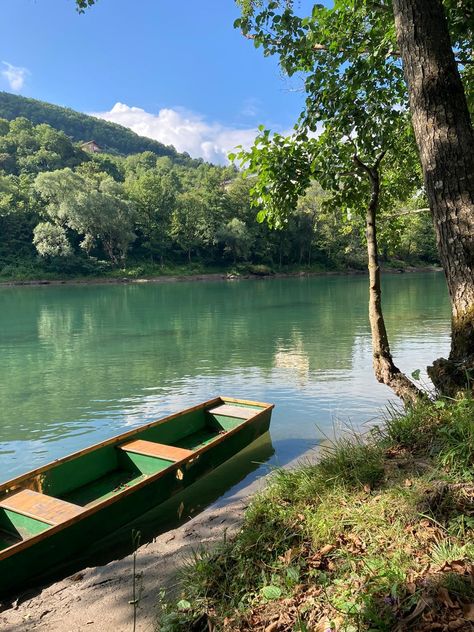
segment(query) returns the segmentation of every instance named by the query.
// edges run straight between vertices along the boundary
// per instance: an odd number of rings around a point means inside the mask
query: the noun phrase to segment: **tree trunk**
[[[383,156],[382,154],[377,160],[374,167],[369,167],[360,161],[358,157],[354,158],[355,162],[367,173],[371,186],[371,196],[366,215],[366,231],[369,280],[369,319],[371,328],[374,372],[377,380],[389,386],[407,406],[415,403],[424,397],[424,393],[400,371],[393,361],[391,353],[382,310],[380,270],[378,252],[376,224],[376,216],[379,202],[380,188],[379,163]]]
[[[449,35],[447,21],[441,0],[393,0],[393,4],[398,43],[402,58],[405,76],[408,86],[413,127],[420,155],[426,189],[435,228],[439,253],[446,277],[452,308],[452,336],[449,360],[438,359],[429,370],[430,377],[439,389],[449,395],[466,386],[467,377],[474,367],[474,132],[468,109],[463,86],[457,67]]]
[[[118,261],[116,257],[114,252],[113,243],[112,239],[103,236],[102,240],[103,246],[105,251],[111,262],[114,267],[118,265]]]

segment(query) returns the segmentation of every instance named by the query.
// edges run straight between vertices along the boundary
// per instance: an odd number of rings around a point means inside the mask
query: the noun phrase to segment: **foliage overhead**
[[[294,12],[292,2],[251,2],[243,0],[242,17],[234,23],[258,47],[262,47],[265,55],[277,55],[282,68],[288,76],[298,75],[304,83],[306,98],[305,106],[291,136],[283,137],[263,128],[250,151],[240,151],[238,156],[248,170],[258,174],[253,190],[254,202],[260,209],[259,217],[279,226],[296,207],[298,200],[315,177],[331,196],[326,203],[341,209],[346,219],[365,211],[369,193],[367,172],[383,158],[382,173],[388,174],[382,185],[381,209],[392,207],[395,198],[407,201],[423,187],[407,111],[407,94],[400,61],[397,54],[391,7],[386,3],[358,2],[351,0],[339,0],[330,8],[315,3],[311,16],[301,17]]]

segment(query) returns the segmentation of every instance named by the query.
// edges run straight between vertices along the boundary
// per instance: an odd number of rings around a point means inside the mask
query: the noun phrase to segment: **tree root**
[[[440,358],[434,361],[432,365],[427,368],[428,374],[435,387],[440,394],[449,397],[455,398],[464,393],[469,392],[474,393],[474,358],[470,357],[462,362],[456,362],[450,359]]]

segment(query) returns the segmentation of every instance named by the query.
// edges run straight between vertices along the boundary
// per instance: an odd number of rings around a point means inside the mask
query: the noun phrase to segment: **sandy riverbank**
[[[132,629],[133,607],[129,602],[132,598],[132,576],[133,554],[105,565],[85,569],[47,587],[33,597],[28,597],[28,593],[18,599],[11,608],[0,613],[0,629],[4,632],[14,632],[36,630],[52,632],[68,632],[72,630],[89,630],[93,632],[118,632]],[[142,574],[142,595],[139,606],[137,632],[150,632],[154,630],[156,611],[160,590],[172,588],[179,565],[198,548],[211,546],[221,538],[226,529],[229,535],[238,528],[250,494],[256,491],[264,479],[259,479],[233,496],[225,506],[210,507],[183,525],[160,535],[151,542],[140,547],[137,552],[137,572]]]
[[[0,613],[0,629],[4,632],[67,632],[74,631],[107,632],[119,632],[131,630],[133,626],[132,583],[133,554],[103,565],[87,568],[38,591],[21,594],[13,605]],[[267,474],[264,469],[261,476],[226,499],[225,503],[217,502],[177,528],[163,533],[137,550],[137,573],[141,574],[142,592],[137,615],[137,632],[153,632],[156,624],[157,606],[161,589],[172,590],[175,585],[177,571],[185,560],[201,547],[210,548],[222,540],[224,534],[231,535],[238,530],[251,496],[264,485]],[[317,459],[318,450],[314,448],[300,458],[290,463],[285,467],[293,467],[299,462]]]

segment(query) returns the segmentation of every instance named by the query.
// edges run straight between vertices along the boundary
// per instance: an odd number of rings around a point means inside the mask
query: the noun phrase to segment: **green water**
[[[270,462],[282,464],[304,452],[342,420],[357,426],[370,420],[386,402],[391,392],[372,378],[369,328],[367,318],[367,279],[363,276],[320,277],[255,281],[0,288],[0,480],[5,480],[44,463],[158,417],[221,394],[276,403],[271,430],[274,454]],[[443,274],[387,275],[384,281],[384,306],[393,352],[400,367],[409,372],[423,367],[449,349],[449,307]]]

